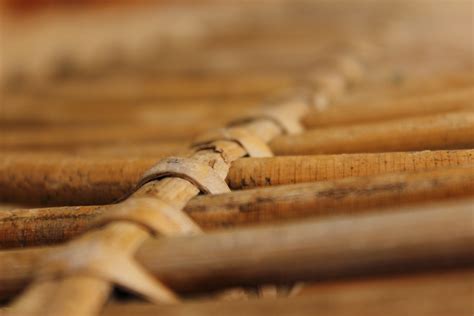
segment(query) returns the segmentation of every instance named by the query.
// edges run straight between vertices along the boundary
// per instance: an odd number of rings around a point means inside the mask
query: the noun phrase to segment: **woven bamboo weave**
[[[62,1],[12,3],[3,0],[5,40],[0,76],[2,102],[0,152],[0,315],[261,315],[472,315],[474,208],[474,64],[473,3],[469,1],[435,2],[417,1],[330,1],[216,2],[121,1],[113,4],[100,1],[79,1],[73,9]]]

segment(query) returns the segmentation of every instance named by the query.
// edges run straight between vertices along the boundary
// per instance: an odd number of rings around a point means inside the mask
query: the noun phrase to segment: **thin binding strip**
[[[203,193],[208,194],[217,194],[230,192],[229,188],[223,179],[209,166],[195,159],[190,158],[170,157],[160,161],[146,172],[143,176],[138,185],[139,188],[148,182],[161,179],[167,177],[175,177],[182,178],[191,182]]]
[[[236,128],[224,128],[205,133],[196,139],[190,147],[200,150],[213,146],[212,143],[221,140],[235,141],[247,151],[249,157],[261,158],[264,157],[272,157],[273,155],[272,151],[264,141],[248,132],[242,128],[234,127]]]

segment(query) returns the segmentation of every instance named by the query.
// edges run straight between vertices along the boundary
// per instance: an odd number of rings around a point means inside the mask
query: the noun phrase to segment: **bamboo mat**
[[[473,315],[474,175],[474,4],[471,0],[441,1],[201,1],[77,1],[2,1],[0,75],[0,315],[380,315]]]

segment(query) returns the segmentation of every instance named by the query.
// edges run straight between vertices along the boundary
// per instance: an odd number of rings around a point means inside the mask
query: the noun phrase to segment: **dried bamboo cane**
[[[276,155],[320,154],[337,153],[372,152],[445,149],[474,148],[474,111],[461,111],[413,118],[409,118],[342,127],[334,127],[315,129],[296,135],[278,137],[271,142],[270,146]]]
[[[230,187],[234,189],[245,189],[263,186],[333,180],[356,176],[372,176],[381,174],[401,172],[417,172],[441,169],[450,167],[474,165],[474,150],[450,150],[410,152],[394,152],[359,154],[348,154],[305,156],[284,156],[268,158],[242,158],[233,163],[227,178]]]
[[[426,94],[401,98],[398,97],[388,101],[366,101],[369,100],[380,100],[373,96],[369,99],[357,100],[351,103],[331,106],[318,111],[316,110],[306,116],[303,121],[308,128],[317,128],[323,126],[328,126],[359,123],[370,121],[377,121],[407,117],[420,116],[457,110],[470,109],[474,109],[474,89],[471,85],[471,87],[459,89],[450,89],[432,94]]]
[[[183,210],[206,230],[239,225],[247,225],[251,223],[265,223],[285,219],[303,218],[311,216],[320,216],[324,217],[350,213],[355,214],[378,211],[385,207],[464,197],[474,195],[474,167],[424,172],[343,179],[316,183],[272,187],[248,190],[213,196],[199,196],[191,200]],[[24,210],[0,211],[0,248],[5,248],[55,243],[70,239],[87,230],[99,216],[114,211],[113,206],[66,207]]]
[[[21,313],[42,314],[40,313],[80,315],[97,313],[111,288],[111,281],[122,283],[154,301],[176,301],[176,296],[159,281],[153,281],[140,267],[136,266],[130,258],[140,244],[150,233],[144,226],[120,221],[106,225],[103,229],[84,235],[66,248],[66,252],[72,250],[72,254],[84,251],[81,247],[105,247],[111,256],[115,252],[114,267],[106,267],[104,272],[101,262],[107,254],[100,252],[97,257],[92,258],[76,271],[68,271],[68,264],[60,260],[56,264],[45,263],[47,280],[34,282],[14,304],[14,311]],[[144,197],[154,197],[154,203],[165,204],[173,208],[173,219],[158,215],[156,219],[163,229],[159,228],[157,232],[164,235],[188,232],[200,233],[200,229],[185,215],[180,211],[190,199],[200,192],[194,183],[180,178],[173,177],[158,181],[153,181],[144,185],[126,201],[131,204],[123,209],[132,215],[139,212],[133,207],[134,203],[140,203]],[[298,122],[310,107],[307,98],[302,101],[299,95],[299,100],[291,99],[289,104],[280,104],[269,114],[271,118],[254,118],[251,122],[241,125],[250,135],[254,135],[266,142],[284,132],[291,132],[299,127]],[[244,148],[231,141],[213,142],[219,150],[200,150],[192,158],[204,165],[198,169],[212,168],[216,174],[216,185],[225,178],[229,168],[229,163],[247,154]],[[56,268],[66,265],[65,274],[60,271],[60,279],[50,278],[57,273]],[[105,278],[100,274],[113,273],[110,268],[115,268],[115,275],[110,279]],[[93,271],[100,269],[99,273],[80,274],[82,268]],[[54,296],[73,291],[78,294],[73,298],[67,295]],[[122,267],[116,265],[126,264],[128,273],[123,275]],[[44,301],[54,298],[47,306]],[[346,74],[339,74],[344,80]],[[106,260],[112,261],[110,257]]]
[[[137,251],[136,258],[149,271],[177,291],[203,291],[233,286],[318,280],[326,280],[399,271],[405,272],[439,268],[470,266],[474,261],[472,246],[474,238],[471,222],[474,211],[470,200],[414,208],[396,209],[390,213],[307,221],[297,223],[210,233],[194,236],[159,239],[148,239]],[[36,262],[49,253],[56,253],[59,247],[0,251],[0,297],[7,297],[22,289],[35,274]]]
[[[212,314],[227,315],[310,315],[316,313],[322,316],[338,316],[365,315],[369,316],[410,314],[419,316],[470,315],[472,311],[472,284],[474,280],[474,272],[470,269],[448,272],[393,278],[381,278],[374,280],[362,280],[312,285],[309,291],[303,297],[281,298],[277,300],[266,299],[232,302],[200,301],[176,305],[157,305],[133,303],[117,304],[111,303],[105,309],[102,315],[175,315],[179,314],[208,315]]]
[[[120,199],[133,190],[143,174],[156,163],[157,159],[147,158],[136,159],[128,158],[99,158],[95,155],[90,157],[95,151],[83,158],[45,154],[7,154],[0,158],[0,201],[25,204],[36,206],[110,204]],[[235,161],[231,166],[226,181],[232,189],[244,189],[261,186],[331,180],[354,176],[367,176],[398,172],[426,171],[474,164],[474,150],[457,150],[453,151],[435,151],[334,155],[258,158],[245,158]]]

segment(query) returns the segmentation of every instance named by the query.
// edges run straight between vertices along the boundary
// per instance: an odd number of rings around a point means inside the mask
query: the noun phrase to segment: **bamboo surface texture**
[[[441,5],[419,0],[314,2],[281,0],[271,6],[258,2],[179,1],[136,2],[121,6],[100,0],[78,2],[72,9],[61,2],[37,1],[30,12],[10,11],[11,4],[0,1],[3,42],[0,63],[0,268],[0,316],[178,315],[262,315],[401,315],[473,315],[472,299],[474,246],[474,98],[472,8],[467,2],[455,1]]]
[[[434,171],[364,177],[358,177],[313,183],[295,185],[277,186],[259,189],[248,190],[214,196],[199,196],[189,201],[184,211],[206,230],[255,223],[260,223],[313,216],[329,216],[345,214],[355,214],[370,211],[379,211],[384,207],[464,197],[474,195],[474,168],[466,167]],[[89,228],[100,215],[113,211],[113,204],[102,206],[62,207],[53,208],[8,210],[0,211],[0,248],[4,248],[55,243],[75,237]]]
[[[143,174],[157,162],[157,158],[98,158],[94,156],[77,157],[69,155],[27,154],[5,154],[0,160],[0,184],[2,188],[0,199],[11,203],[20,202],[34,206],[57,205],[106,204],[115,202],[133,190]],[[356,176],[369,176],[389,173],[427,171],[452,167],[474,165],[473,150],[460,150],[444,151],[435,151],[334,155],[258,158],[243,158],[232,163],[226,179],[230,187],[235,190],[263,186],[321,181]]]

